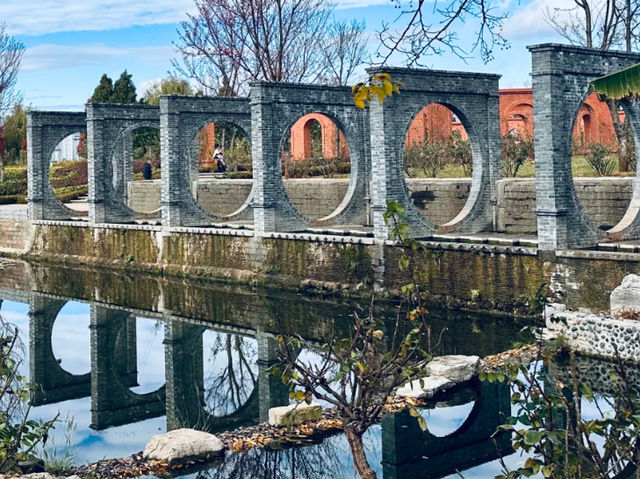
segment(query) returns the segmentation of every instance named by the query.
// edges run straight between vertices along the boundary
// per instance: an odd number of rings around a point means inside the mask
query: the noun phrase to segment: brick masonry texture
[[[590,221],[577,198],[571,170],[572,135],[575,119],[587,96],[590,81],[605,74],[611,73],[640,62],[640,54],[609,52],[563,45],[547,44],[528,47],[532,54],[532,67],[534,110],[534,130],[536,173],[536,194],[538,225],[539,248],[545,250],[558,250],[592,246],[605,234]],[[637,237],[639,229],[638,207],[633,204],[636,211],[625,218],[626,222],[617,229],[615,238]],[[640,111],[636,102],[625,101],[623,106],[634,131],[640,131]],[[640,143],[635,132],[636,149]]]

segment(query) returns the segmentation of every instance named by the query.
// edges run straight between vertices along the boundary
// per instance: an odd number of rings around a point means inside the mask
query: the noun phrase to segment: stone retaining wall
[[[7,218],[0,218],[0,251],[15,252],[20,252],[26,249],[31,232],[31,227],[28,221],[26,220]]]
[[[547,307],[546,313],[547,327],[550,331],[563,336],[571,349],[586,355],[614,359],[618,357],[624,361],[640,362],[640,321],[619,319],[603,315],[570,311],[561,305],[553,305]],[[565,324],[560,320],[567,321]]]
[[[575,178],[574,182],[577,195],[584,210],[598,228],[608,229],[613,226],[623,217],[631,198],[632,178]],[[443,224],[453,219],[463,207],[469,194],[472,179],[443,179],[422,178],[406,180],[413,200],[419,211],[435,224]],[[535,184],[533,179],[510,179],[497,181],[497,231],[510,234],[535,234],[537,229],[535,210]],[[348,179],[292,179],[284,181],[287,195],[302,214],[309,218],[316,219],[329,215],[339,206],[348,189]],[[251,190],[252,180],[236,180],[208,179],[200,181],[197,187],[197,199],[206,211],[212,214],[227,215],[237,210],[244,204]],[[129,204],[135,211],[148,212],[159,208],[160,194],[160,182],[133,182],[129,184]]]

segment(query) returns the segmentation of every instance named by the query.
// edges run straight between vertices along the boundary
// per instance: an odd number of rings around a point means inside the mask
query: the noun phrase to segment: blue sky
[[[4,0],[0,5],[0,22],[6,23],[10,32],[27,46],[18,86],[23,93],[26,104],[42,109],[81,110],[104,72],[116,79],[125,68],[132,74],[140,96],[152,81],[165,77],[171,69],[171,59],[176,55],[171,42],[177,41],[177,30],[187,11],[193,10],[193,0],[40,0]],[[466,62],[452,55],[427,58],[424,63],[432,68],[498,73],[502,75],[501,88],[529,86],[530,58],[525,45],[546,42],[562,41],[544,21],[542,13],[546,7],[568,6],[572,0],[496,0],[495,4],[511,13],[504,27],[504,35],[512,42],[509,50],[496,52],[495,59],[485,66],[479,59],[471,59]],[[365,19],[371,45],[375,44],[374,34],[384,21],[391,21],[399,15],[390,0],[337,0],[336,17],[348,19]],[[462,40],[473,35],[473,25],[463,25],[458,30]],[[394,64],[401,65],[401,59],[395,59]]]

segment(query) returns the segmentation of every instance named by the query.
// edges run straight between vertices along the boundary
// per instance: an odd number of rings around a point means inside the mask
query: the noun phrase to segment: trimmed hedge
[[[50,181],[55,193],[62,202],[66,203],[88,193],[88,185],[87,161],[73,161],[56,163],[50,167]],[[0,204],[13,204],[18,203],[22,204],[26,203],[27,189],[27,168],[23,166],[10,166],[5,169],[5,181],[0,184]]]
[[[15,204],[25,204],[27,203],[25,195],[0,195],[0,205]]]

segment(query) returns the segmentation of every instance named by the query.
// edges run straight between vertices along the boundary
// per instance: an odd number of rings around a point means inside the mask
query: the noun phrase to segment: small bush
[[[251,171],[239,171],[235,172],[228,172],[225,174],[225,178],[234,179],[252,179],[253,175]]]
[[[611,147],[601,143],[591,143],[586,158],[588,164],[593,169],[597,176],[611,176],[617,168],[617,160],[614,158],[609,158],[611,151]]]
[[[518,132],[514,130],[513,132],[509,133],[502,138],[502,169],[504,177],[515,177],[519,169],[525,162],[534,158],[534,148],[533,139],[528,136],[522,135]]]
[[[0,195],[0,205],[15,204],[25,204],[27,203],[25,195]]]
[[[331,159],[319,157],[291,161],[289,155],[285,155],[282,165],[283,173],[286,178],[326,177],[331,178],[338,174],[349,174],[351,166],[349,161],[342,158],[333,158]]]
[[[462,138],[461,132],[455,131],[448,137],[444,138],[435,138],[429,139],[421,143],[415,144],[405,148],[404,153],[404,167],[406,175],[411,177],[415,171],[422,171],[423,175],[427,177],[436,177],[440,170],[449,165],[457,165],[461,167],[465,176],[471,176],[472,172],[472,154],[471,145],[469,141]]]

